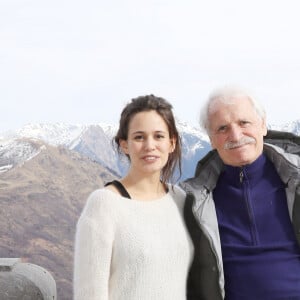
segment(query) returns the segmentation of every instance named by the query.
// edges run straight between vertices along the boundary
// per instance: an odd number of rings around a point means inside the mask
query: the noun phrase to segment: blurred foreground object
[[[37,265],[22,262],[20,258],[0,258],[0,300],[10,300],[14,299],[23,300],[57,300],[56,285],[55,281],[51,274],[45,269]]]

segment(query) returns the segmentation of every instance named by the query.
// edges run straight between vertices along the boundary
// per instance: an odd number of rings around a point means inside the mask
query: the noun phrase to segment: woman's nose
[[[152,138],[147,138],[145,142],[145,146],[146,150],[150,151],[154,149],[155,149],[155,140]]]

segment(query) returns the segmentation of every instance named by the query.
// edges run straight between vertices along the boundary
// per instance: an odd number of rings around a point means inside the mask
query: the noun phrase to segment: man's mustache
[[[256,142],[256,141],[253,137],[249,137],[247,136],[242,138],[238,141],[233,142],[229,142],[225,143],[224,148],[225,150],[232,149],[248,144],[255,144]]]

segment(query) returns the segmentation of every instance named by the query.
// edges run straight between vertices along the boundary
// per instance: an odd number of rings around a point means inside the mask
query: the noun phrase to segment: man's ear
[[[215,149],[215,146],[212,138],[211,137],[210,135],[209,138],[212,150],[213,149]]]
[[[128,145],[127,140],[120,140],[120,147],[124,154],[128,155],[129,154],[128,149]]]
[[[263,135],[264,136],[268,135],[267,134],[267,128],[266,121],[265,117],[262,121]]]

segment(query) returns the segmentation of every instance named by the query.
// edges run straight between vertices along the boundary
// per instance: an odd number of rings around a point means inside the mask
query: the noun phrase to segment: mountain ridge
[[[128,165],[127,159],[119,155],[113,145],[113,139],[118,127],[114,125],[101,123],[88,125],[60,123],[40,123],[38,124],[28,124],[14,131],[5,132],[0,135],[0,173],[6,171],[15,166],[17,162],[22,163],[22,157],[15,152],[11,153],[12,151],[17,149],[22,150],[22,143],[25,150],[26,139],[37,140],[41,140],[48,144],[55,146],[63,146],[70,150],[74,150],[99,163],[118,176],[122,176],[126,172]],[[186,122],[175,119],[181,136],[183,149],[182,163],[183,175],[182,179],[192,176],[195,163],[210,149],[209,138],[201,129],[190,125]],[[281,125],[268,125],[269,129],[288,131],[300,136],[300,119]],[[24,155],[23,160],[30,159],[28,155]],[[4,163],[6,156],[6,166]]]
[[[117,177],[99,164],[80,154],[62,147],[57,147],[36,141],[28,140],[27,142],[37,149],[42,149],[34,157],[0,175],[0,199],[1,203],[0,218],[0,257],[19,257],[26,261],[35,263],[49,270],[54,277],[57,284],[58,294],[58,299],[70,300],[72,295],[73,243],[77,221],[89,194],[98,188],[102,188],[104,183]]]

